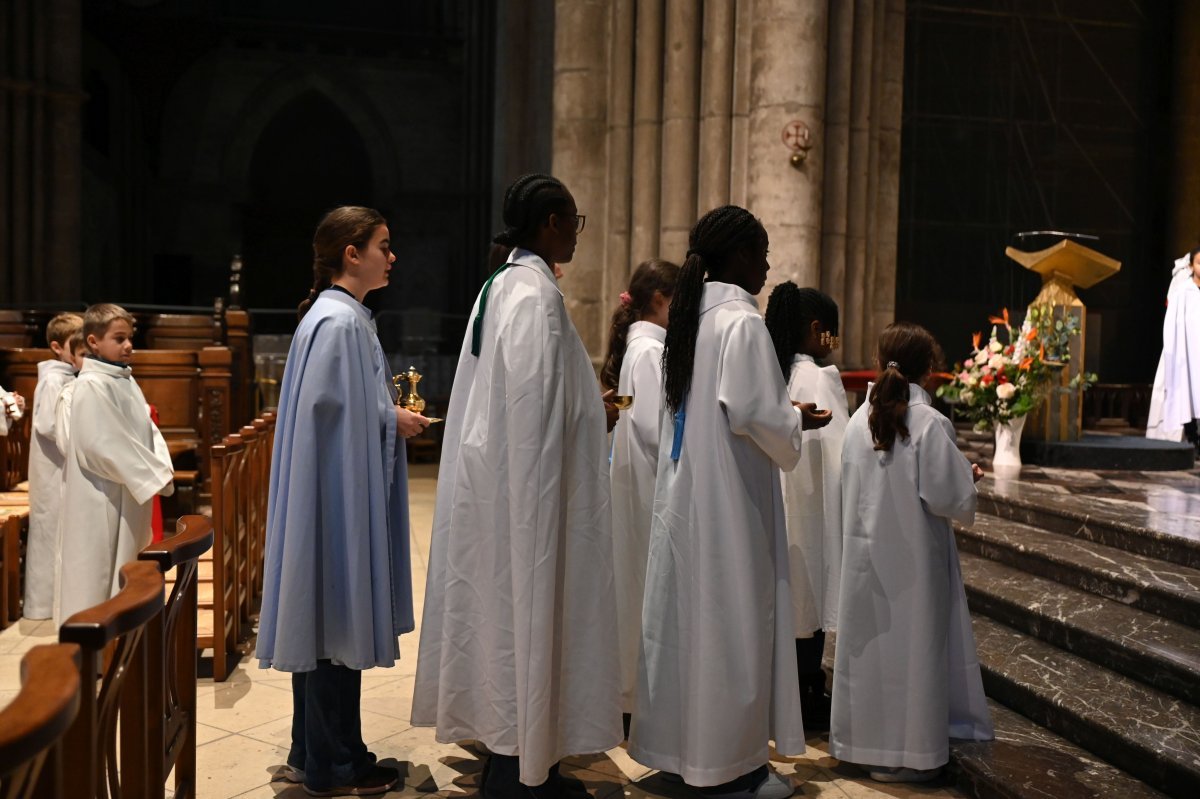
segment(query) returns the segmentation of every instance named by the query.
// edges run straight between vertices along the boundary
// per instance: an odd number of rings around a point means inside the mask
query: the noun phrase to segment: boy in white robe
[[[526,796],[559,797],[566,790],[557,763],[565,755],[604,752],[621,742],[615,598],[613,580],[605,409],[588,355],[566,311],[551,263],[570,263],[585,218],[562,183],[547,175],[526,175],[506,191],[503,217],[508,228],[496,241],[513,248],[507,262],[485,284],[472,311],[453,385],[441,460],[411,720],[414,726],[435,726],[438,742],[478,739],[490,752],[481,783],[483,799]]]
[[[80,364],[76,362],[71,345],[82,329],[83,319],[79,314],[66,313],[55,316],[48,324],[46,334],[48,344],[55,357],[38,364],[38,382],[34,393],[28,469],[30,511],[26,563],[23,617],[36,620],[49,619],[52,614],[56,589],[55,579],[64,459],[56,444],[56,408],[60,393],[74,380]]]
[[[843,442],[842,467],[844,549],[835,661],[830,754],[867,767],[873,779],[886,782],[919,782],[935,778],[948,761],[950,738],[991,740],[994,736],[984,692],[951,523],[972,523],[977,501],[975,484],[983,473],[957,449],[952,423],[931,406],[929,396],[919,384],[932,372],[940,351],[929,332],[917,325],[896,322],[880,335],[877,357],[882,368],[878,381],[869,388],[868,400],[850,419]]]
[[[811,730],[828,730],[830,707],[822,661],[826,631],[835,630],[842,555],[841,502],[841,444],[849,418],[847,397],[836,365],[820,366],[817,361],[828,357],[837,345],[838,307],[831,297],[813,288],[799,288],[789,280],[774,287],[764,316],[792,402],[812,403],[831,412],[831,422],[818,430],[804,431],[801,458],[795,469],[782,473],[799,684],[805,728]]]
[[[83,330],[90,353],[73,385],[65,463],[55,618],[57,624],[77,612],[110,598],[119,590],[119,569],[151,540],[151,498],[173,493],[173,468],[165,440],[151,420],[143,394],[134,379],[129,365],[133,355],[133,318],[118,305],[99,304],[86,309]]]
[[[1174,441],[1182,441],[1186,430],[1192,443],[1200,446],[1195,420],[1200,418],[1200,338],[1200,247],[1176,261],[1168,291],[1166,312],[1163,325],[1163,348],[1155,375],[1147,424],[1146,437]]]

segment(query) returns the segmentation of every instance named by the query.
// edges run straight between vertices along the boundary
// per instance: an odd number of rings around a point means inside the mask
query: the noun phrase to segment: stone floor
[[[201,679],[198,691],[198,799],[224,799],[232,797],[276,797],[296,799],[307,796],[301,788],[275,778],[286,757],[290,736],[291,703],[290,676],[273,671],[259,670],[246,657],[224,684]],[[470,747],[437,744],[432,730],[411,727],[408,720],[412,700],[417,640],[416,632],[401,639],[402,659],[394,669],[375,669],[363,673],[362,716],[364,739],[386,764],[398,765],[404,776],[403,787],[387,796],[476,796],[482,761]],[[776,758],[771,765],[798,785],[797,796],[838,797],[960,797],[964,795],[944,781],[924,786],[891,786],[872,782],[860,769],[839,762],[827,754],[827,736],[813,737],[803,758]],[[602,755],[569,759],[564,771],[583,780],[596,798],[653,796],[682,799],[693,794],[662,781],[657,774],[631,760],[622,747]],[[419,620],[423,597],[437,468],[416,465],[410,475],[414,596]],[[48,622],[22,622],[0,632],[0,707],[13,697],[19,687],[19,659],[31,646],[54,641],[53,625]]]

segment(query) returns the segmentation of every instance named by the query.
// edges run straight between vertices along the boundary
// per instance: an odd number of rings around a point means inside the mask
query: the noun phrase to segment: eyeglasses
[[[574,214],[576,215],[564,215],[565,218],[571,218],[575,220],[575,232],[579,233],[584,230],[586,221],[586,215]]]

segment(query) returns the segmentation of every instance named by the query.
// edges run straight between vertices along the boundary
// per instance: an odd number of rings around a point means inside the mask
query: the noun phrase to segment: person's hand
[[[977,483],[985,475],[979,464],[971,464],[973,481]]]
[[[611,432],[614,428],[619,416],[619,409],[611,402],[611,398],[615,396],[615,389],[610,389],[601,394],[601,398],[604,404],[606,419],[607,431]]]
[[[408,410],[396,405],[397,425],[398,433],[405,438],[411,438],[423,432],[430,425],[430,420],[422,415]]]
[[[24,412],[26,408],[26,401],[24,397],[20,393],[13,392],[12,396],[13,396],[17,404],[18,408],[21,412]]]
[[[832,418],[832,412],[829,410],[819,410],[815,403],[805,403],[793,402],[792,405],[800,409],[802,417],[802,430],[813,430],[821,428],[828,424]]]

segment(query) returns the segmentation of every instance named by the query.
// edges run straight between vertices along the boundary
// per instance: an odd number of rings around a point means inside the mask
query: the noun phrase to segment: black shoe
[[[813,680],[802,686],[800,692],[802,718],[805,730],[821,732],[829,730],[831,719],[831,699],[824,691],[824,679],[819,681]]]
[[[399,780],[399,771],[394,768],[374,765],[364,775],[346,785],[324,790],[314,789],[305,784],[304,789],[310,796],[323,797],[348,796],[367,796],[384,794],[396,785]]]

